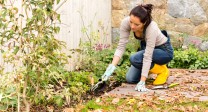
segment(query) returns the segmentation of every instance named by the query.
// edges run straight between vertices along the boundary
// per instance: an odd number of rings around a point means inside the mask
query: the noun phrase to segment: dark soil
[[[80,103],[84,103],[88,101],[93,99],[94,98],[98,97],[114,89],[119,86],[121,86],[122,82],[110,81],[112,82],[107,82],[102,86],[94,91],[86,91],[88,92],[84,95],[83,96],[80,102],[78,101],[71,101],[71,105],[64,106],[62,107],[58,107],[55,105],[50,105],[46,106],[42,105],[35,105],[30,108],[30,112],[47,112],[51,110],[55,110],[52,112],[61,112],[64,108],[69,107],[73,107]],[[10,112],[11,111],[17,111],[17,110],[13,108],[9,108],[11,109],[6,110]],[[21,110],[22,111],[24,111],[24,107],[22,105]]]

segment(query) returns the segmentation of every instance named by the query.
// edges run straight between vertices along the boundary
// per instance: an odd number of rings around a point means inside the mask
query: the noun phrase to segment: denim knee
[[[132,84],[137,83],[139,78],[134,78],[136,77],[129,74],[127,74],[126,77],[126,82]]]
[[[126,79],[127,83],[134,83],[135,79],[129,75],[126,75]]]
[[[126,81],[129,83],[137,83],[141,77],[141,70],[136,68],[135,67],[131,65],[131,66],[128,70],[126,74]]]
[[[131,55],[130,58],[130,62],[133,66],[134,60],[134,55]]]

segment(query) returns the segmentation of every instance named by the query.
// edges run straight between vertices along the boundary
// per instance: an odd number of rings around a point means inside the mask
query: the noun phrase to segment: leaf
[[[4,51],[5,50],[1,49],[1,53],[4,53]]]
[[[91,74],[90,79],[90,83],[92,87],[94,84],[94,78]]]
[[[19,16],[24,17],[24,15],[23,14],[19,14]]]
[[[114,98],[112,101],[113,104],[117,104],[120,100],[120,98]]]
[[[103,112],[102,109],[96,109],[98,110],[94,110],[93,112]]]
[[[128,103],[129,104],[135,103],[137,101],[134,99],[130,99]]]
[[[17,54],[18,50],[19,52],[19,48],[20,47],[16,46],[14,52],[12,53]]]
[[[100,98],[100,97],[95,99],[97,100],[94,102],[99,103],[101,101]]]
[[[56,96],[55,98],[55,102],[60,108],[63,104],[63,100],[61,96]]]
[[[196,105],[194,105],[194,109],[199,110],[198,106]]]
[[[7,105],[0,105],[0,110],[6,110],[7,109]]]
[[[54,32],[57,33],[60,31],[60,27],[54,27]]]
[[[62,111],[65,112],[75,112],[74,108],[66,108]]]
[[[137,105],[139,108],[143,106],[142,105],[145,103],[143,102],[138,102],[138,105]]]
[[[40,101],[38,97],[34,97],[34,100],[35,104],[38,104]]]
[[[47,112],[54,112],[54,107],[52,106],[47,106]]]
[[[57,5],[60,1],[61,0],[57,0]]]

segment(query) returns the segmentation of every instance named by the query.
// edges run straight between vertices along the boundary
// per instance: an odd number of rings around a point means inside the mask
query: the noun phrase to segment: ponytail
[[[153,5],[151,4],[147,4],[145,5],[141,5],[141,7],[145,8],[145,9],[149,15],[151,15],[153,7]]]

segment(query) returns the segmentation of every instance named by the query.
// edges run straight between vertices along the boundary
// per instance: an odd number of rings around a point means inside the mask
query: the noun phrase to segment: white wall
[[[97,31],[99,29],[98,24],[100,22],[102,22],[104,25],[105,30],[107,35],[101,35],[101,37],[103,37],[100,41],[102,41],[105,37],[107,43],[111,43],[111,0],[66,0],[68,1],[64,4],[62,6],[57,12],[61,14],[61,18],[62,24],[60,24],[61,28],[60,34],[58,36],[59,39],[65,41],[67,44],[68,49],[77,48],[78,48],[79,42],[81,37],[81,39],[86,39],[86,35],[80,30],[84,27],[83,25],[83,21],[84,21],[85,26],[89,26],[91,23],[92,21],[93,25],[93,29],[92,31],[88,31],[88,34],[93,31]],[[77,57],[74,53],[72,56],[74,58],[69,61],[69,63],[70,69],[74,69],[73,68],[76,64]],[[82,16],[83,20],[81,19],[81,15]]]

